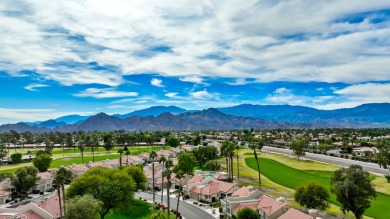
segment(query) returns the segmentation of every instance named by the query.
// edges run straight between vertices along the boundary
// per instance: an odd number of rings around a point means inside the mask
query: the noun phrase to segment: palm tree
[[[251,138],[250,140],[249,149],[250,147],[253,151],[257,166],[258,173],[259,187],[259,191],[261,188],[261,178],[260,167],[257,154],[256,149],[261,148],[264,144],[263,140]]]
[[[131,154],[129,150],[128,149],[125,153],[126,157],[126,166],[128,166],[128,156]]]
[[[71,176],[71,172],[63,167],[60,167],[54,179],[55,182],[57,186],[59,203],[60,209],[60,218],[62,214],[62,211],[65,216],[66,209],[65,202],[65,193],[64,184],[69,180]],[[62,210],[61,206],[62,207],[61,203],[63,203],[63,211]],[[61,192],[60,193],[60,190],[63,191]],[[61,194],[62,193],[62,196],[61,198]]]
[[[155,184],[154,180],[155,176],[155,169],[154,164],[156,156],[157,158],[157,154],[154,150],[152,151],[151,151],[149,156],[152,160],[152,187],[153,199],[153,203],[155,203]]]
[[[175,177],[180,180],[179,185],[179,190],[177,204],[176,211],[178,212],[179,210],[179,206],[180,198],[182,191],[182,180],[185,176],[184,172],[181,170],[179,170],[176,172],[176,176]]]
[[[116,152],[120,154],[119,163],[120,161],[120,167],[122,167],[122,155],[124,151],[122,151],[124,150],[120,148],[120,149]]]
[[[84,152],[86,141],[86,137],[83,135],[78,143],[78,147],[80,151],[82,159],[82,163],[84,164]]]
[[[240,178],[239,171],[239,159],[238,150],[240,149],[239,144],[238,146],[237,144],[235,149],[237,150],[236,154],[237,152],[236,156],[237,162],[237,174],[238,180]]]
[[[92,142],[91,146],[92,152],[92,162],[96,161],[94,159],[94,147],[97,147],[98,149],[99,143],[99,135],[98,133],[94,133],[92,137]]]
[[[162,163],[162,174],[161,178],[162,177],[161,192],[161,204],[163,204],[163,196],[164,180],[164,167],[167,160],[164,156],[162,156],[159,161],[159,163]]]
[[[168,159],[165,163],[165,171],[163,173],[164,177],[165,175],[167,179],[167,207],[168,219],[170,218],[170,197],[169,199],[170,191],[170,187],[171,175],[173,171],[172,172],[173,162],[169,157]]]

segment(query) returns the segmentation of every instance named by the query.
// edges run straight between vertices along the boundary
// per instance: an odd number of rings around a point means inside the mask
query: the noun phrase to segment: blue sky
[[[341,0],[237,1],[187,1],[117,0],[113,1],[95,0],[18,1],[2,0],[0,6],[0,124],[22,121],[39,121],[70,114],[91,115],[100,112],[113,113],[127,113],[135,110],[158,105],[174,105],[188,109],[231,106],[244,103],[261,104],[285,104],[309,106],[321,109],[333,109],[351,107],[366,103],[381,102],[390,102],[390,0],[355,1]]]

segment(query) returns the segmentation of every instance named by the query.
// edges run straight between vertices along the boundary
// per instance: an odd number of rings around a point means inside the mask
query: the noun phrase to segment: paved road
[[[362,162],[360,161],[353,160],[342,158],[335,157],[324,155],[319,154],[309,153],[306,152],[306,156],[303,157],[305,158],[322,162],[327,163],[333,164],[345,167],[349,167],[352,164],[357,164],[363,167],[364,170],[381,175],[390,173],[388,172],[390,171],[382,168],[380,168],[378,164]],[[292,154],[292,150],[266,146],[265,146],[261,149],[264,151],[273,152],[290,155]]]
[[[179,206],[179,211],[183,216],[184,218],[189,219],[214,219],[214,217],[202,210],[197,207],[194,206],[183,201],[180,201]],[[152,194],[143,192],[139,192],[135,194],[136,197],[140,197],[144,199],[151,200],[152,200]],[[177,199],[175,198],[170,198],[170,201],[171,209],[176,210],[177,203]],[[155,201],[159,203],[161,199],[161,195],[155,195]],[[165,194],[164,196],[164,205],[166,205],[166,201],[167,201]]]

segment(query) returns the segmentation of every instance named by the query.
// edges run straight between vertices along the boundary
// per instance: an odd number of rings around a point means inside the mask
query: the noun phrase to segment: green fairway
[[[64,155],[63,158],[54,159],[51,164],[50,168],[57,168],[63,165],[64,166],[75,164],[82,164],[82,159],[79,150],[76,150],[75,153],[76,157],[72,157],[73,149],[65,149],[64,153],[62,153],[62,149],[53,149],[53,155]],[[119,154],[115,152],[120,148],[116,147],[116,148],[112,149],[110,153],[106,153],[106,152],[102,147],[95,151],[95,161],[99,161],[109,159],[114,159],[119,158]],[[32,165],[32,161],[28,163],[24,163],[7,165],[0,166],[0,174],[5,173],[15,173],[15,171],[21,167],[25,166]],[[153,150],[159,151],[163,148],[158,146],[154,147],[151,146],[141,146],[140,148],[134,147],[129,148],[130,154],[133,155],[137,155],[144,152],[149,152]],[[84,163],[88,163],[88,162],[92,161],[92,156],[89,149],[84,151]],[[163,147],[167,149],[171,147]]]
[[[306,171],[295,169],[280,163],[274,160],[265,158],[259,158],[261,173],[266,177],[272,181],[276,183],[289,188],[294,189],[301,185],[308,183],[312,181],[316,182],[324,186],[330,191],[330,177],[333,172],[327,171],[318,171],[314,170]],[[378,219],[382,219],[388,218],[387,206],[390,201],[390,196],[382,193],[377,193],[377,198],[371,202],[371,206],[365,213],[365,215]],[[257,170],[256,162],[254,158],[246,158],[245,161],[248,166],[253,169]],[[337,201],[335,196],[330,192],[330,201],[334,204],[341,206]]]

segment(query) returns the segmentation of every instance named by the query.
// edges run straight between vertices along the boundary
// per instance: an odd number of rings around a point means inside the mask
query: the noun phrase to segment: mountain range
[[[309,128],[332,127],[336,128],[347,127],[363,128],[364,127],[390,127],[390,103],[373,103],[371,104],[364,104],[353,108],[349,108],[333,110],[321,110],[313,108],[301,106],[281,105],[258,105],[244,104],[236,106],[198,111],[194,110],[188,110],[174,106],[157,106],[124,114],[119,114],[109,115],[102,113],[90,116],[70,115],[45,121],[0,125],[0,132],[6,132],[11,130],[36,132],[57,131],[63,132],[84,131],[102,131],[125,130],[133,131],[138,130],[199,130],[210,129],[217,130],[240,129],[257,128],[255,129],[296,128]]]

